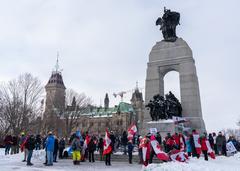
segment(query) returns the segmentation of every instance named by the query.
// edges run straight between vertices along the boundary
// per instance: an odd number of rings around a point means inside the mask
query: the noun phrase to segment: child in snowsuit
[[[74,165],[78,165],[80,164],[81,154],[80,152],[81,150],[80,138],[81,137],[77,136],[73,139],[72,143],[73,157],[73,163]]]

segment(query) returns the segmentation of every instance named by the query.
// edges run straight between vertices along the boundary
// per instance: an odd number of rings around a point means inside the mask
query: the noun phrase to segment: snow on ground
[[[233,156],[229,157],[221,156],[217,156],[215,160],[211,159],[208,160],[210,161],[205,161],[202,156],[200,159],[194,158],[189,158],[191,159],[187,162],[189,163],[171,162],[159,164],[152,164],[142,170],[145,171],[240,171],[240,153],[238,153]]]
[[[73,165],[72,160],[68,159],[58,160],[58,163],[54,163],[54,166],[47,166],[43,165],[45,158],[45,153],[44,151],[40,151],[38,152],[34,151],[32,160],[33,166],[26,166],[26,162],[22,162],[23,157],[23,153],[13,155],[9,155],[5,156],[4,153],[4,149],[0,149],[0,171],[11,171],[15,170],[20,171],[74,171],[78,170],[89,171],[140,171],[142,168],[142,166],[138,164],[133,164],[131,165],[127,163],[123,162],[111,162],[112,166],[105,166],[105,162],[96,161],[95,163],[83,162],[82,161],[80,165]]]
[[[208,161],[204,161],[203,157],[199,158],[201,159],[192,158],[186,163],[175,162],[171,162],[159,164],[152,164],[145,168],[140,165],[135,163],[131,165],[125,162],[112,162],[112,166],[105,166],[105,162],[96,161],[95,163],[83,162],[78,166],[74,166],[71,159],[58,160],[58,163],[54,163],[54,166],[47,166],[43,165],[45,158],[45,151],[37,151],[39,152],[34,151],[32,160],[33,166],[26,166],[26,162],[22,162],[23,157],[23,153],[18,154],[14,155],[10,155],[4,156],[4,149],[0,149],[0,171],[11,171],[15,170],[22,171],[74,171],[78,170],[89,171],[145,171],[240,171],[240,153],[230,157],[218,156],[215,160],[211,159]]]

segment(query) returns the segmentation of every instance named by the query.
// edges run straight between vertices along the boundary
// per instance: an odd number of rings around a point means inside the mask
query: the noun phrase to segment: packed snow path
[[[112,162],[112,166],[105,166],[105,162],[96,161],[95,163],[83,162],[79,166],[75,166],[72,164],[72,160],[69,159],[59,160],[58,163],[54,163],[54,166],[47,166],[43,165],[45,158],[45,151],[37,151],[39,152],[34,151],[32,160],[33,166],[26,166],[26,162],[22,162],[23,157],[23,153],[18,154],[14,155],[10,155],[4,156],[4,149],[0,149],[0,171],[11,171],[15,170],[22,171],[74,171],[78,170],[89,171],[145,171],[240,171],[240,153],[230,157],[217,156],[216,160],[210,159],[208,161],[204,161],[203,157],[199,158],[201,159],[192,158],[186,163],[175,162],[171,162],[159,164],[152,164],[145,168],[140,165],[135,163],[133,164],[129,164],[126,162]]]
[[[33,166],[26,166],[26,162],[22,162],[23,157],[23,153],[18,154],[14,155],[9,155],[5,156],[2,148],[0,151],[0,171],[53,171],[74,171],[78,170],[87,171],[140,171],[142,168],[142,166],[137,164],[133,164],[131,165],[127,163],[123,162],[111,162],[112,166],[105,166],[105,162],[96,161],[95,163],[83,162],[79,165],[73,165],[72,160],[70,159],[66,159],[60,160],[52,166],[47,166],[43,165],[45,158],[44,159],[45,154],[44,150],[39,153],[37,153],[34,151],[32,159]]]

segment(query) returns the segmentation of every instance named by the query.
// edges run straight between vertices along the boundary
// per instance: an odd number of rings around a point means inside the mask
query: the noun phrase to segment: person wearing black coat
[[[129,163],[132,164],[132,154],[134,146],[133,145],[132,141],[130,141],[132,140],[128,141],[128,153],[129,159]]]
[[[59,144],[57,136],[54,141],[54,147],[53,158],[53,162],[57,162],[57,155],[59,148]]]
[[[62,159],[63,157],[63,152],[65,148],[65,142],[64,138],[60,138],[62,139],[59,141],[59,159]]]
[[[128,132],[124,131],[122,136],[121,139],[121,144],[123,145],[124,151],[124,155],[128,154],[127,153],[126,147],[128,142],[127,133]]]
[[[38,150],[42,149],[41,148],[42,141],[41,137],[42,136],[38,134],[37,136],[36,134],[36,145],[35,149]]]
[[[88,147],[89,157],[88,155],[89,159],[89,162],[95,162],[94,156],[94,152],[96,149],[96,143],[95,145],[94,141],[92,137],[88,145]]]
[[[103,138],[100,138],[98,144],[98,149],[100,156],[100,161],[103,161],[103,151],[104,147]]]
[[[30,135],[26,142],[25,148],[28,149],[27,164],[29,166],[34,165],[31,163],[31,159],[32,157],[33,151],[35,148],[35,139],[34,135]]]

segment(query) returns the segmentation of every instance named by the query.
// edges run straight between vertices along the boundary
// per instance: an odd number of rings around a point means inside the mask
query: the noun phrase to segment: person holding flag
[[[106,129],[104,141],[104,145],[103,154],[104,155],[106,156],[105,161],[106,166],[110,166],[111,164],[111,159],[112,147],[112,143],[110,137],[110,133],[109,135],[108,129]]]
[[[146,166],[148,165],[150,157],[150,147],[151,149],[150,140],[146,137],[145,137],[141,139],[139,146],[140,149],[141,147],[142,155],[143,165]]]

